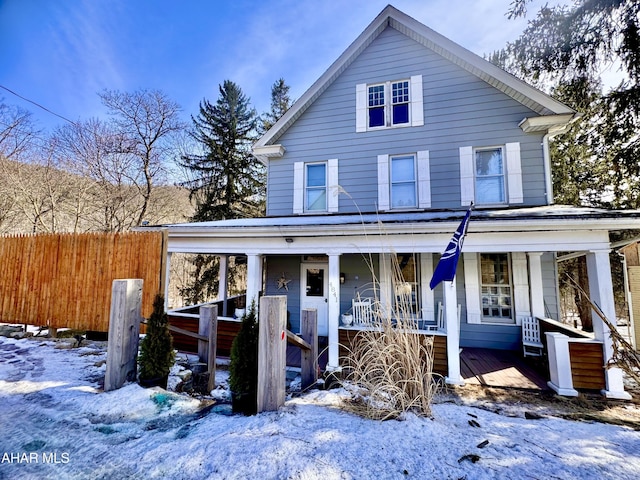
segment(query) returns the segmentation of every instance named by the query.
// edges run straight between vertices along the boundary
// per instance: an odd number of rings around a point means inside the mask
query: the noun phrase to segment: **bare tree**
[[[14,159],[31,147],[31,142],[39,133],[35,126],[30,112],[19,107],[6,104],[0,99],[0,157],[7,159]]]
[[[174,137],[185,129],[185,124],[179,119],[180,106],[158,90],[139,90],[132,93],[106,90],[99,94],[103,103],[108,109],[113,121],[113,126],[121,143],[114,146],[119,153],[130,155],[135,162],[135,168],[142,173],[142,177],[132,176],[129,180],[141,196],[142,202],[134,225],[141,225],[147,214],[154,187],[165,180],[168,165],[174,154]]]

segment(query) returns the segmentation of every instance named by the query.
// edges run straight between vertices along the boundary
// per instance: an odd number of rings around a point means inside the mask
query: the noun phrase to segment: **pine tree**
[[[139,375],[142,384],[145,380],[158,379],[166,379],[173,364],[175,359],[175,353],[173,347],[173,341],[169,329],[169,324],[167,315],[164,309],[164,297],[157,294],[154,300],[152,313],[148,320],[146,334],[140,345],[140,352],[138,360],[140,369]]]
[[[293,102],[289,95],[290,87],[286,84],[284,79],[280,78],[271,86],[271,111],[263,114],[262,121],[261,132],[263,133],[270,129],[286,112],[291,106]]]
[[[264,180],[265,168],[251,153],[251,147],[256,138],[257,115],[254,109],[249,107],[249,100],[235,83],[227,80],[219,88],[220,96],[214,105],[205,99],[201,103],[198,117],[192,117],[193,127],[191,135],[201,147],[201,152],[182,156],[181,164],[191,173],[191,179],[183,184],[190,189],[191,197],[195,202],[196,210],[192,220],[197,221],[208,221],[258,216],[263,214],[265,184]]]
[[[193,123],[192,137],[200,147],[200,152],[182,156],[181,164],[191,174],[191,179],[182,184],[190,189],[190,197],[196,208],[191,221],[208,221],[263,216],[265,209],[265,167],[251,154],[251,147],[255,140],[258,118],[255,109],[250,107],[249,100],[235,83],[227,80],[219,88],[219,97],[214,105],[205,99],[201,103],[198,117],[192,117]],[[209,300],[217,294],[217,279],[219,275],[219,262],[217,257],[209,255],[197,255],[193,260],[195,271],[192,284],[181,291],[182,297],[193,304]],[[236,267],[230,266],[231,279],[237,278],[233,271]]]
[[[240,331],[234,339],[230,355],[229,380],[229,386],[232,392],[233,408],[235,412],[251,415],[257,412],[258,353],[259,329],[256,313],[255,301],[253,302],[248,312],[243,316]]]

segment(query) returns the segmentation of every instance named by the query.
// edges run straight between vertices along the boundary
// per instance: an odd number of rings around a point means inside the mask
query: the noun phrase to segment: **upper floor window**
[[[405,125],[410,122],[410,82],[407,80],[396,82],[388,82],[384,84],[368,86],[368,128],[382,127],[386,126]]]
[[[312,213],[332,213],[338,211],[338,159],[332,159],[322,162],[294,162],[293,214]]]
[[[476,202],[479,204],[497,204],[505,202],[505,172],[503,160],[503,149],[500,147],[497,148],[483,149],[476,149],[475,154],[475,178]]]
[[[520,149],[520,142],[507,143],[502,146],[475,147],[470,146],[460,147],[460,178],[461,204],[466,206],[473,202],[478,205],[492,205],[508,203],[512,204],[523,203],[524,199],[523,193],[522,172]]]
[[[421,208],[431,208],[431,196],[430,173],[429,152],[425,150],[414,154],[392,155],[378,155],[378,199],[377,206],[379,210],[384,211],[394,209]]]
[[[326,211],[327,207],[327,180],[326,163],[319,163],[315,164],[306,164],[305,181],[305,211]]]
[[[399,126],[418,126],[424,124],[422,80],[422,75],[416,75],[408,79],[371,84],[357,84],[356,89],[356,132],[363,132],[368,130]]]
[[[405,155],[403,156],[391,157],[390,164],[391,162],[391,208],[408,208],[417,206],[416,191],[416,168],[414,155]]]

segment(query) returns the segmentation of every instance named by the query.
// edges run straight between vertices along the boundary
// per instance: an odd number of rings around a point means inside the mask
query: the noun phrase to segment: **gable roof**
[[[551,126],[566,124],[573,118],[576,112],[572,109],[452,41],[390,5],[388,5],[328,69],[254,145],[254,154],[266,156],[280,156],[283,152],[279,149],[270,147],[307,109],[360,54],[388,27],[392,27],[493,86],[527,107],[540,116],[551,117],[544,122],[532,122],[528,119],[523,119],[523,130],[528,131],[547,129]]]

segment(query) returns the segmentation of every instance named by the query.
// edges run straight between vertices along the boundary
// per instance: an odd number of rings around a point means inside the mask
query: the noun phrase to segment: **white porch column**
[[[328,305],[327,311],[328,317],[328,363],[326,367],[328,371],[335,371],[340,370],[339,359],[339,330],[338,332],[340,313],[340,254],[328,254],[329,266],[328,270],[329,280]]]
[[[541,252],[528,252],[529,264],[529,279],[531,303],[531,313],[533,317],[545,318],[546,314],[544,304],[543,284],[541,260],[542,254]]]
[[[590,294],[593,302],[598,305],[606,317],[613,325],[617,325],[611,275],[611,270],[608,250],[591,251],[586,255]],[[631,395],[624,391],[622,371],[618,368],[605,369],[606,390],[602,392],[607,398],[631,399]],[[593,324],[595,339],[603,342],[605,365],[613,354],[613,347],[609,329],[599,316],[592,311]]]
[[[573,387],[570,357],[569,350],[569,337],[558,332],[546,332],[549,365],[550,381],[547,382],[550,387],[559,394],[565,396],[578,396],[578,392]]]
[[[172,252],[168,252],[167,254],[165,267],[164,278],[164,310],[167,311],[169,303],[169,292],[170,270],[171,264]]]
[[[219,257],[219,274],[218,295],[218,299],[222,301],[222,311],[220,312],[220,316],[228,316],[227,307],[228,285],[227,287],[228,279],[228,255],[223,255]]]
[[[455,278],[453,282],[447,281],[442,281],[443,289],[444,311],[447,340],[447,348],[448,374],[445,380],[449,384],[456,384],[460,385],[464,384],[460,372],[460,360],[459,343],[460,327],[458,319],[457,298],[457,292]]]
[[[262,279],[263,275],[262,268],[263,255],[247,255],[247,278],[246,301],[247,311],[249,308],[254,300],[257,309],[259,305],[259,294],[262,289]]]

